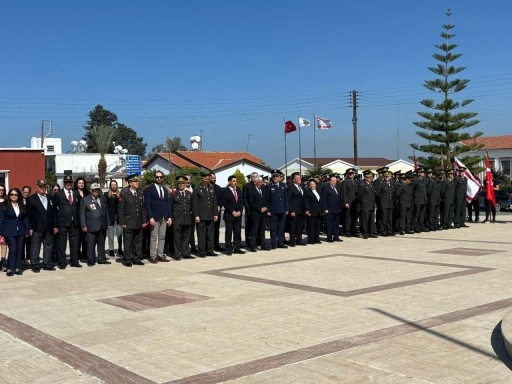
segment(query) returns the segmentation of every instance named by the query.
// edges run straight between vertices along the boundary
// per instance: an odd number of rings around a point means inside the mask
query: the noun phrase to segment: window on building
[[[5,185],[7,189],[9,188],[8,185],[8,172],[6,171],[0,171],[0,184],[1,184]]]
[[[55,146],[53,145],[48,145],[47,147],[47,151],[50,152],[54,152],[55,150]]]
[[[511,177],[511,162],[508,158],[507,160],[501,160],[501,165],[500,169],[503,174],[509,178]]]

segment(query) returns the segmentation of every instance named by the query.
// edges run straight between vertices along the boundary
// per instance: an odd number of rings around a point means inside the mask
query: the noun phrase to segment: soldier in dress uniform
[[[466,206],[467,184],[467,179],[465,176],[465,171],[468,169],[464,167],[460,167],[458,170],[458,175],[455,181],[454,211],[454,224],[455,228],[466,227],[470,227],[465,224],[466,216]]]
[[[347,237],[356,236],[357,232],[356,228],[357,218],[357,201],[356,199],[357,183],[355,179],[356,168],[348,168],[345,173],[345,177],[341,184],[341,193],[343,197],[343,206],[341,210],[342,233]]]
[[[391,178],[392,174],[389,170],[382,173],[383,179],[378,185],[375,189],[376,199],[378,202],[377,206],[380,211],[380,221],[381,219],[380,228],[380,234],[383,236],[394,236],[393,227],[393,206],[394,188],[391,182]]]
[[[124,250],[123,263],[127,268],[133,265],[145,265],[142,261],[142,247],[143,227],[147,220],[146,213],[144,207],[144,197],[143,192],[139,187],[139,177],[135,173],[124,178],[128,182],[128,186],[123,188],[120,193],[118,209],[118,215],[119,225],[123,228]]]
[[[270,217],[270,236],[272,249],[281,248],[288,248],[284,243],[284,238],[286,218],[288,211],[288,206],[287,189],[286,185],[282,180],[282,173],[277,169],[272,171],[272,182],[266,186],[269,198],[267,215]]]
[[[190,232],[192,229],[192,192],[186,190],[186,186],[187,178],[183,176],[177,176],[175,179],[177,183],[177,189],[170,194],[170,204],[171,218],[173,226],[174,236],[175,260],[187,259],[191,259],[195,258],[191,255],[190,240]]]
[[[411,183],[414,177],[412,173],[409,171],[404,174],[403,182],[397,184],[395,194],[398,200],[400,213],[399,220],[399,235],[414,234],[412,223],[412,190]]]
[[[393,178],[391,179],[391,183],[394,187],[395,191],[393,199],[393,229],[395,233],[399,233],[400,229],[399,230],[400,214],[400,205],[398,197],[396,194],[396,190],[398,185],[402,184],[405,177],[402,177],[401,169],[393,173]]]
[[[455,192],[454,173],[452,169],[445,170],[445,179],[441,183],[441,191],[440,191],[443,207],[443,229],[455,228],[452,225],[453,220],[454,204]]]
[[[425,170],[422,168],[418,168],[416,172],[417,176],[412,184],[413,204],[413,220],[415,232],[419,233],[423,231],[429,231],[425,226],[425,217],[427,198],[425,178]]]
[[[389,168],[387,167],[382,167],[375,170],[378,175],[378,178],[373,180],[373,187],[376,191],[379,187],[384,178],[383,174],[389,170]],[[382,211],[380,208],[380,202],[377,198],[375,202],[376,204],[376,223],[375,223],[377,231],[376,232],[380,234],[382,232],[381,223],[381,215]]]
[[[201,185],[195,188],[192,194],[192,208],[197,230],[198,246],[198,257],[214,256],[218,256],[214,251],[214,229],[215,223],[218,219],[218,206],[215,189],[210,183],[210,173],[201,173],[202,181]]]
[[[435,231],[439,229],[439,223],[440,201],[440,184],[437,178],[438,175],[433,176],[433,169],[427,169],[427,182],[426,186],[427,198],[427,208],[426,225],[431,231]]]
[[[360,208],[360,225],[361,235],[363,239],[374,238],[378,237],[374,234],[375,218],[375,193],[373,183],[374,175],[372,171],[368,169],[363,172],[363,179],[360,183],[356,195],[358,199]]]

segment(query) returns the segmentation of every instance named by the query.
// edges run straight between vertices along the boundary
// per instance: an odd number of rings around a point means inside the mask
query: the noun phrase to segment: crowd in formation
[[[172,190],[163,184],[164,174],[157,170],[153,183],[141,190],[138,175],[127,176],[127,187],[119,189],[116,181],[111,181],[107,192],[102,192],[99,184],[93,183],[88,190],[84,179],[65,175],[62,189],[57,185],[48,186],[44,180],[36,180],[34,195],[30,187],[12,188],[6,193],[5,185],[0,185],[0,266],[7,276],[22,275],[25,268],[31,268],[33,272],[82,267],[81,260],[87,260],[87,265],[111,264],[107,256],[117,256],[124,266],[143,265],[146,257],[151,264],[170,261],[167,255],[176,260],[218,256],[219,252],[230,255],[292,247],[321,244],[320,234],[325,234],[322,240],[331,243],[343,241],[341,237],[358,237],[365,239],[467,227],[466,220],[479,221],[478,193],[472,202],[466,203],[467,181],[464,175],[465,169],[439,171],[419,168],[414,172],[391,172],[384,166],[375,172],[366,169],[358,179],[355,168],[348,168],[344,175],[334,174],[304,178],[296,171],[287,180],[279,170],[273,170],[270,178],[254,173],[247,175],[248,181],[240,190],[236,176],[229,176],[225,188],[218,185],[214,172],[201,174],[201,185],[191,186],[191,176],[176,177],[177,188]],[[486,200],[485,222],[495,222],[496,212],[490,201]],[[225,224],[224,245],[220,243],[220,220]],[[242,243],[242,228],[245,236]]]

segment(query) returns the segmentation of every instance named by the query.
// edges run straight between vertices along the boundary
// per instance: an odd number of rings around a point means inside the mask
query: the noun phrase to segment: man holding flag
[[[488,222],[495,223],[496,211],[496,206],[495,191],[499,190],[499,184],[495,183],[493,179],[492,171],[491,170],[489,157],[486,151],[485,165],[486,163],[486,178],[484,182],[485,190],[486,191],[485,198],[485,205],[486,217],[484,223]],[[492,212],[492,218],[490,221],[490,215]]]

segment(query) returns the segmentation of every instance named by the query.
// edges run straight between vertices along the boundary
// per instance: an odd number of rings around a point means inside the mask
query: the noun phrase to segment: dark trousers
[[[413,229],[412,226],[412,207],[408,206],[408,207],[401,206],[400,210],[399,223],[399,230],[402,231],[409,231]]]
[[[22,252],[24,245],[24,236],[5,236],[5,240],[8,247],[7,269],[13,271],[16,269],[21,269],[22,265]]]
[[[52,228],[44,232],[33,232],[31,243],[30,256],[31,265],[37,267],[40,263],[40,253],[41,243],[43,246],[43,265],[50,265],[52,260],[52,254],[54,243],[54,237],[53,228]]]
[[[295,213],[294,217],[290,216],[290,242],[292,245],[297,243],[301,243],[302,241],[302,234],[304,229],[305,217],[304,213]]]
[[[266,216],[261,216],[251,215],[251,225],[250,248],[256,248],[256,243],[260,243],[261,247],[265,247],[265,224]]]
[[[78,246],[78,253],[79,259],[86,259],[88,254],[87,251],[87,233],[84,232],[79,229]]]
[[[320,233],[320,225],[321,223],[320,216],[307,216],[306,218],[306,222],[308,239],[308,243],[310,244],[319,243],[320,241],[319,235]]]
[[[58,256],[58,261],[59,265],[66,265],[66,248],[69,236],[70,260],[70,264],[78,264],[79,260],[78,249],[79,227],[73,222],[68,226],[63,226],[59,227],[58,238],[59,249]]]
[[[427,219],[427,226],[430,228],[438,228],[439,226],[439,219],[440,209],[439,204],[428,204],[427,209],[427,214],[428,212]]]
[[[189,241],[190,248],[195,251],[197,250],[195,240],[196,224],[194,220],[194,217],[192,217],[192,223],[190,228]]]
[[[328,241],[332,240],[335,238],[339,237],[339,213],[330,213],[325,218],[326,222],[326,226],[327,238]]]
[[[425,229],[425,219],[426,205],[424,204],[414,204],[413,214],[414,216],[413,220],[414,224],[414,228],[417,230],[418,229],[420,230]]]
[[[173,224],[174,238],[174,248],[176,257],[189,257],[191,254],[191,250],[189,242],[190,238],[190,232],[193,225],[187,225]]]
[[[22,249],[22,260],[29,259],[30,259],[31,240],[32,238],[31,236],[28,236],[24,237],[24,243]]]
[[[132,229],[124,228],[123,232],[124,236],[124,261],[128,262],[132,262],[136,260],[142,260],[142,247],[143,229]]]
[[[364,235],[373,235],[375,230],[375,210],[373,209],[370,210],[366,209],[361,209],[360,213],[361,217],[360,224],[361,233]]]
[[[106,230],[101,229],[94,232],[86,232],[87,249],[87,253],[88,263],[96,263],[96,250],[97,252],[97,260],[98,262],[106,260],[105,251],[105,244]]]
[[[250,214],[246,213],[245,216],[245,228],[244,232],[245,234],[245,238],[246,248],[250,248],[252,247],[251,240],[251,230],[252,232],[251,223],[251,218]],[[249,210],[245,211],[248,212],[248,211]]]
[[[170,225],[172,226],[167,226],[166,230],[165,239],[164,250],[164,254],[171,255],[176,253],[175,246],[175,235],[174,224]],[[189,242],[190,235],[188,234],[187,241],[187,245]]]
[[[214,252],[214,226],[215,222],[212,220],[202,220],[196,224],[198,249],[199,253]]]
[[[450,226],[453,220],[453,216],[454,208],[453,203],[449,202],[444,202],[443,211],[443,226],[446,227]]]
[[[474,210],[475,216],[475,221],[478,221],[479,219],[480,209],[478,199],[474,199],[469,203],[467,203],[467,215],[470,220],[472,220],[472,215]]]
[[[485,199],[485,208],[486,220],[495,220],[496,214],[496,206],[492,204],[491,200]],[[492,218],[491,216],[492,213]]]
[[[464,225],[465,224],[466,214],[466,201],[465,197],[463,198],[457,198],[454,203],[454,222],[456,226]]]
[[[380,231],[383,234],[389,234],[393,233],[393,208],[381,208],[381,212],[380,217],[381,220]]]
[[[350,204],[349,208],[343,207],[341,211],[341,215],[342,219],[341,218],[343,232],[348,235],[349,234],[354,235],[356,234],[357,212],[357,204],[355,201]]]
[[[218,249],[219,248],[220,248],[219,238],[220,236],[220,226],[221,222],[220,217],[221,217],[219,212],[218,217],[218,219],[215,223],[214,221],[214,248]]]
[[[241,237],[241,220],[240,218],[233,221],[225,221],[225,247],[227,251],[231,251],[234,249],[240,249]]]
[[[270,217],[270,232],[271,246],[275,246],[279,245],[280,246],[284,245],[284,236],[286,220],[286,216],[285,213],[273,213]]]

